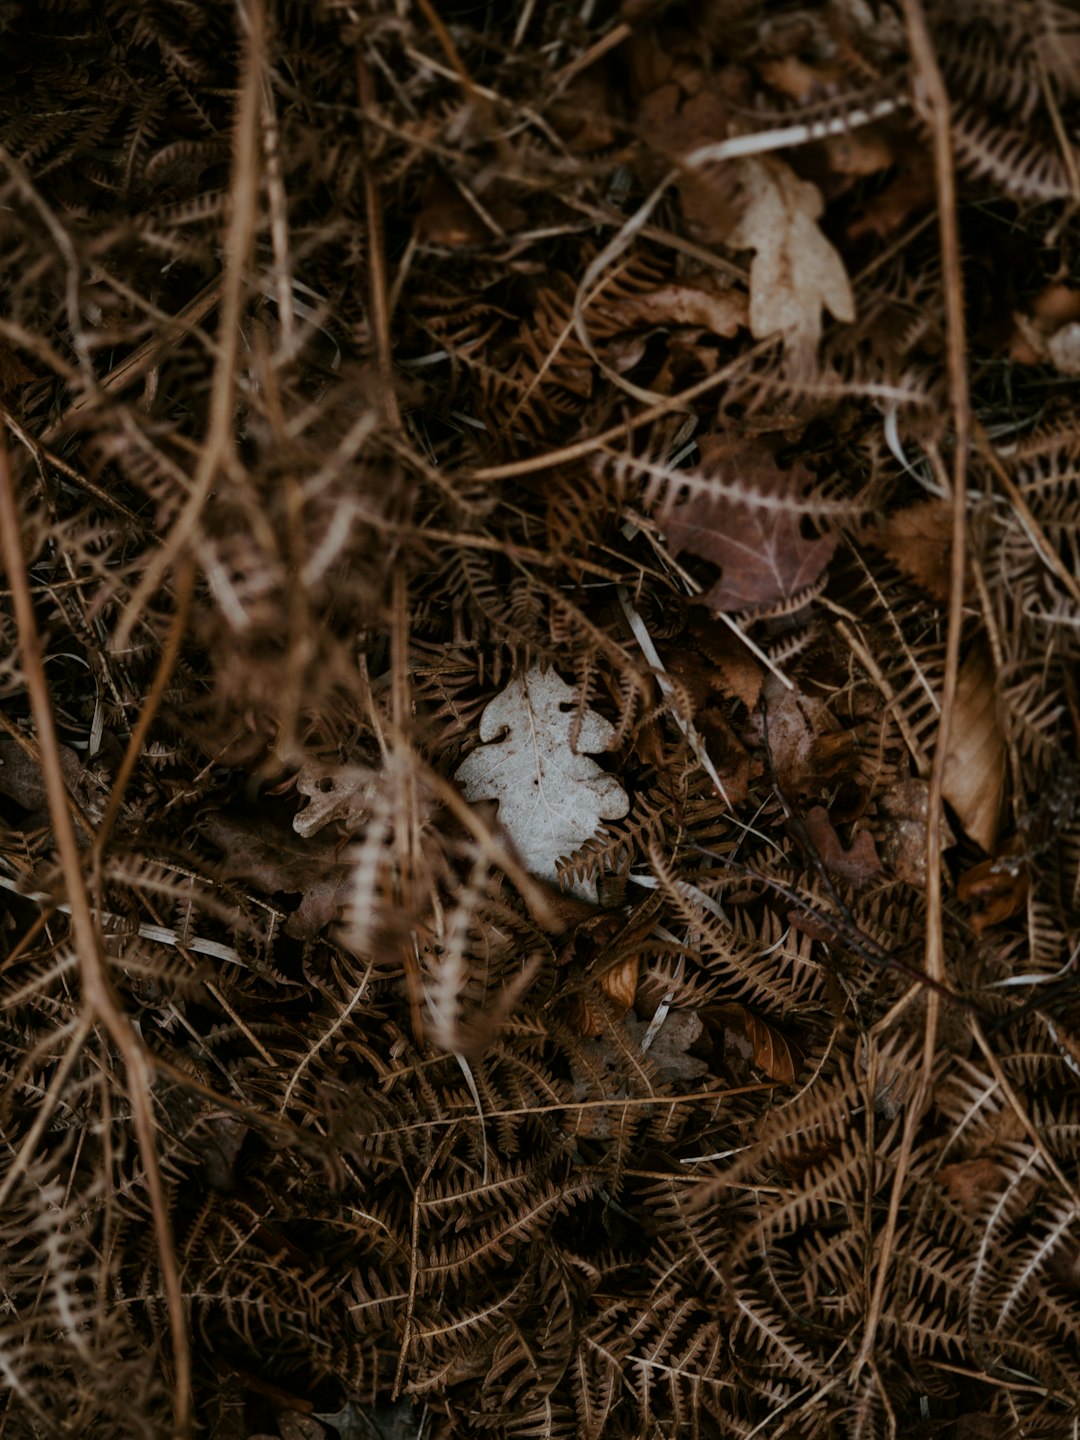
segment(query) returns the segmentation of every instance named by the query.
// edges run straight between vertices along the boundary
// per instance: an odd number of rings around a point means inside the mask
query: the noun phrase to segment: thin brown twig
[[[532,457],[499,465],[479,468],[469,473],[472,480],[493,481],[520,477],[583,458],[672,411],[687,409],[692,402],[723,384],[750,359],[760,355],[777,343],[776,338],[771,336],[762,340],[727,365],[662,402],[646,408],[593,437]]]
[[[183,1438],[190,1430],[191,1355],[184,1305],[168,1207],[157,1154],[149,1068],[144,1051],[112,985],[90,902],[60,761],[60,751],[21,540],[19,519],[6,441],[0,429],[0,550],[8,575],[21,651],[22,667],[36,725],[49,809],[69,902],[87,1020],[102,1023],[122,1058],[134,1129],[149,1195],[170,1327],[174,1376],[173,1403],[175,1434]]]
[[[399,429],[401,422],[393,375],[382,199],[372,164],[370,133],[366,131],[364,177],[365,207],[367,226],[367,251],[371,326],[375,343],[383,412],[386,420],[395,429]],[[370,71],[362,52],[358,50],[356,63],[358,95],[362,112],[366,114],[374,105],[374,88]]]
[[[928,29],[921,0],[902,0],[915,74],[915,101],[932,130],[945,305],[947,366],[953,423],[952,542],[945,662],[941,707],[929,783],[926,848],[927,856],[925,970],[937,986],[945,982],[941,839],[943,790],[957,686],[965,579],[967,475],[970,417],[963,293],[949,99]],[[928,1100],[935,1051],[939,1008],[939,994],[932,988],[927,996],[923,1059],[915,1091],[910,1097],[891,1187],[889,1207],[874,1262],[875,1276],[861,1345],[852,1367],[852,1378],[857,1377],[872,1356],[884,1305],[899,1214],[917,1130]],[[940,458],[932,448],[929,457],[940,465]]]
[[[208,429],[186,503],[173,523],[164,545],[152,558],[119,621],[114,641],[115,650],[124,650],[145,605],[194,536],[201,514],[221,473],[235,467],[234,404],[240,330],[246,291],[246,272],[258,222],[259,160],[258,130],[262,90],[262,57],[264,45],[264,0],[248,0],[243,12],[246,23],[245,50],[236,118],[232,178],[232,207],[225,248],[227,257],[222,296],[221,336],[213,381]]]
[[[181,567],[177,582],[175,611],[150,691],[140,706],[139,715],[115,778],[104,814],[98,826],[94,846],[95,867],[100,865],[104,850],[119,812],[126,789],[159,708],[179,656],[180,648],[186,630],[195,578],[195,566],[189,558]]]

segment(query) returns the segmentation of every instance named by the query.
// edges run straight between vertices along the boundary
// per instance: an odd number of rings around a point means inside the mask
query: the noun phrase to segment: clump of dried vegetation
[[[0,849],[2,996],[0,1437],[573,1437],[1066,1437],[1080,1424],[1080,1102],[1078,733],[1080,17],[1069,0],[622,0],[381,0],[5,0],[0,7]]]

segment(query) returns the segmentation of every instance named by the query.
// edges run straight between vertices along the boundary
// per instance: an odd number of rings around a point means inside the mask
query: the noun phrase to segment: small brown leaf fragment
[[[637,327],[670,326],[695,326],[725,338],[731,338],[748,324],[748,299],[743,291],[733,288],[723,290],[694,285],[674,284],[630,296],[610,305],[599,302],[595,308],[608,323],[614,323],[627,330]]]
[[[883,131],[872,127],[857,131],[849,131],[825,139],[823,146],[830,169],[836,174],[854,179],[888,169],[895,161],[894,149]]]
[[[806,815],[805,822],[810,839],[828,872],[857,888],[864,888],[882,873],[882,866],[877,854],[874,837],[865,829],[858,833],[849,849],[844,849],[824,807],[815,805]]]
[[[777,1156],[778,1162],[794,1185],[801,1185],[805,1183],[810,1172],[823,1167],[838,1150],[837,1141],[824,1140],[811,1143],[801,1150],[791,1151]]]
[[[608,147],[618,140],[618,131],[612,116],[614,105],[610,78],[604,66],[592,66],[575,77],[548,111],[548,119],[570,153],[581,154]]]
[[[847,239],[854,241],[867,234],[872,234],[885,241],[905,224],[913,213],[931,206],[935,197],[935,191],[933,167],[921,152],[904,159],[898,172],[885,188],[866,203],[860,216],[847,227]]]
[[[879,806],[885,819],[878,832],[878,841],[885,868],[893,878],[922,889],[926,883],[926,834],[929,786],[925,780],[911,778],[894,784],[880,796]],[[941,847],[943,851],[956,844],[956,837],[943,817]]]
[[[892,515],[880,525],[866,532],[865,539],[883,550],[895,564],[933,598],[945,602],[949,596],[952,531],[951,506],[944,500],[928,499]]]
[[[688,628],[698,648],[713,665],[721,688],[740,700],[751,713],[757,706],[761,691],[764,668],[745,643],[724,622],[720,622],[698,611],[691,619]]]
[[[1002,802],[1005,773],[1005,747],[998,719],[994,667],[988,650],[980,641],[972,648],[960,669],[945,766],[943,793],[967,834],[986,851],[993,852]]]
[[[957,883],[957,895],[961,902],[967,904],[973,911],[971,923],[976,935],[981,935],[987,928],[1002,923],[1023,909],[1027,897],[1029,882],[1028,872],[1020,858],[1015,855],[1006,854],[983,861],[961,875]]]
[[[986,1157],[966,1160],[943,1167],[939,1173],[939,1181],[951,1199],[968,1214],[974,1215],[985,1206],[987,1197],[1000,1190],[1002,1177],[1000,1166]]]

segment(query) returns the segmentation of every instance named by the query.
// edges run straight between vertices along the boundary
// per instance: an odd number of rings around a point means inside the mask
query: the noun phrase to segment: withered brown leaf
[[[800,463],[789,472],[783,472],[762,443],[731,441],[714,435],[700,440],[703,470],[738,479],[758,492],[766,503],[758,505],[736,501],[721,493],[699,492],[663,515],[669,548],[677,556],[685,550],[722,567],[722,574],[703,599],[716,612],[730,613],[761,608],[794,598],[817,582],[835,550],[836,538],[827,534],[806,537],[802,531],[803,516],[783,505],[785,495],[796,496],[804,491],[811,477]]]
[[[805,816],[805,823],[810,838],[828,872],[860,889],[882,874],[882,865],[877,853],[874,839],[869,831],[863,830],[856,835],[851,846],[845,849],[824,807],[819,805],[812,808]]]
[[[993,852],[1000,816],[1005,775],[1005,747],[997,711],[997,688],[993,664],[988,650],[980,643],[971,648],[960,669],[943,786],[944,797],[954,809],[966,833],[988,852]]]
[[[753,1065],[771,1079],[783,1084],[791,1083],[801,1068],[804,1057],[799,1047],[776,1028],[741,1004],[731,1003],[720,1007],[720,1016],[728,1029],[744,1033],[751,1048]]]

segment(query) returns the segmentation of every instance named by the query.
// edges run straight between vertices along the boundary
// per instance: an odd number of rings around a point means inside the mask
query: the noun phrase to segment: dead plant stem
[[[189,1434],[191,1369],[189,1339],[168,1207],[157,1154],[148,1065],[143,1049],[113,987],[91,907],[60,761],[60,752],[20,534],[20,526],[6,442],[0,431],[0,547],[11,590],[26,686],[36,724],[48,804],[69,902],[88,1022],[100,1021],[119,1052],[124,1065],[133,1123],[149,1195],[171,1333],[173,1368],[173,1404],[175,1432],[179,1438]]]
[[[232,208],[226,241],[226,265],[223,284],[221,334],[212,387],[208,429],[186,503],[176,518],[162,548],[154,555],[119,621],[113,649],[123,650],[151,596],[194,536],[204,508],[222,472],[236,469],[234,415],[239,336],[246,290],[246,272],[258,221],[259,159],[259,119],[262,96],[262,60],[264,41],[263,0],[248,0],[243,10],[246,23],[245,49],[235,127],[232,178]]]
[[[945,668],[940,714],[930,775],[928,800],[925,971],[937,987],[945,983],[941,843],[943,789],[957,685],[965,576],[967,475],[970,416],[963,296],[949,99],[928,29],[921,0],[902,0],[915,72],[915,100],[932,129],[945,304],[947,368],[953,422],[952,539]],[[928,988],[922,1066],[917,1085],[909,1100],[886,1219],[874,1259],[875,1274],[861,1346],[852,1368],[853,1381],[872,1357],[884,1306],[901,1203],[904,1196],[916,1132],[929,1096],[935,1054],[940,998],[936,989]],[[930,451],[931,462],[941,463],[935,449]]]

